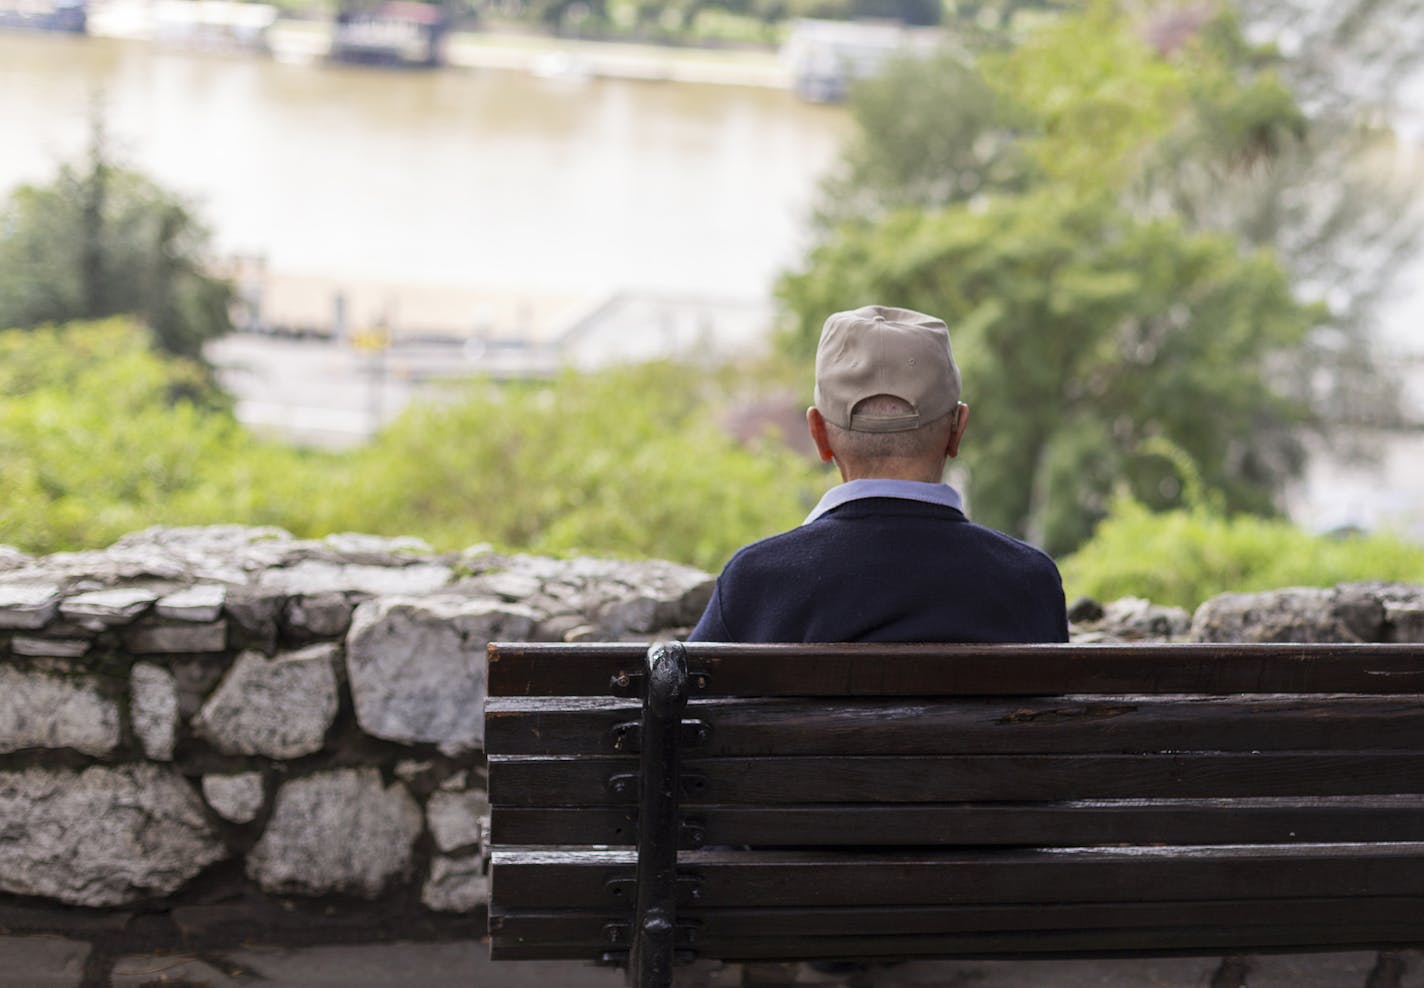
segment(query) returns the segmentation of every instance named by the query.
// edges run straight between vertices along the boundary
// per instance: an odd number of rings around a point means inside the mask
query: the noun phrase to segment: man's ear
[[[950,433],[946,449],[947,458],[957,457],[961,440],[968,423],[970,410],[967,404],[959,402],[952,413],[952,420]]]
[[[825,419],[815,406],[809,406],[806,413],[808,429],[811,438],[816,448],[818,455],[823,462],[833,462],[834,455],[830,445]]]

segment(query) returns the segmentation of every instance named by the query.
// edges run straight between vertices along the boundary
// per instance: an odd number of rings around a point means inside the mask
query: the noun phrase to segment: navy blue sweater
[[[1026,643],[1067,641],[1068,629],[1061,579],[1053,561],[1039,549],[972,522],[954,508],[897,498],[867,498],[844,503],[808,524],[742,548],[719,575],[713,596],[689,640],[740,642],[849,642]]]

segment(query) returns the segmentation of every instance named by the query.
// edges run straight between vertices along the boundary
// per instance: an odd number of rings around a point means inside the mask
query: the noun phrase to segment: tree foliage
[[[1276,353],[1302,344],[1318,317],[1317,309],[1297,303],[1281,270],[1264,254],[1242,255],[1229,237],[1185,231],[1171,219],[1138,220],[1103,199],[1084,202],[1048,193],[991,199],[980,208],[954,207],[931,212],[901,211],[872,226],[843,233],[813,253],[806,273],[785,279],[782,295],[797,318],[791,339],[805,352],[815,345],[822,314],[882,298],[943,316],[950,324],[974,419],[965,450],[973,515],[985,524],[1028,535],[1054,552],[1070,548],[1085,539],[1117,480],[1125,477],[1147,502],[1164,507],[1180,493],[1145,441],[1164,436],[1188,451],[1234,507],[1269,511],[1277,478],[1297,467],[1302,456],[1296,427],[1307,415],[1299,387],[1277,391],[1262,386]]]
[[[1379,581],[1424,582],[1424,548],[1390,534],[1311,535],[1283,520],[1244,515],[1229,517],[1198,506],[1158,513],[1128,497],[1119,498],[1093,538],[1062,563],[1065,588],[1070,597],[1087,596],[1106,601],[1126,596],[1144,597],[1156,603],[1192,609],[1210,597],[1225,591],[1249,592],[1296,586],[1332,586],[1340,582]]]
[[[828,312],[870,301],[909,305],[947,318],[962,363],[975,424],[965,450],[976,517],[1061,552],[1080,544],[1104,513],[1115,478],[1125,478],[1140,501],[1163,509],[1179,502],[1179,484],[1142,445],[1158,436],[1191,453],[1229,510],[1272,512],[1278,491],[1302,466],[1301,429],[1339,418],[1342,395],[1358,417],[1388,418],[1394,395],[1369,350],[1370,311],[1392,263],[1405,255],[1418,227],[1387,188],[1370,203],[1348,191],[1380,175],[1356,167],[1379,144],[1341,139],[1336,125],[1311,116],[1295,98],[1279,51],[1251,44],[1230,8],[1139,6],[1132,15],[1107,0],[1086,0],[1017,34],[1013,43],[898,65],[852,98],[858,133],[823,192],[817,246],[778,289],[788,311],[787,350],[807,357]]]
[[[414,408],[352,459],[355,483],[339,525],[359,530],[421,534],[448,546],[484,541],[541,551],[582,551],[668,558],[716,569],[742,544],[797,524],[818,498],[824,480],[812,463],[775,442],[753,442],[749,448],[731,439],[716,417],[718,382],[680,365],[660,363],[584,376],[568,374],[553,384],[477,386],[460,400]]]
[[[137,316],[147,324],[157,345],[170,354],[201,360],[202,343],[231,329],[228,308],[233,294],[228,282],[210,274],[207,268],[208,234],[183,202],[142,175],[112,162],[97,127],[84,165],[64,165],[53,183],[18,187],[0,209],[0,327],[25,328],[124,314]]]
[[[5,510],[0,513],[0,540],[36,552],[104,544],[126,532],[149,525],[245,520],[254,523],[283,523],[307,531],[320,494],[310,456],[255,441],[232,417],[225,398],[212,391],[202,368],[190,361],[154,354],[147,333],[124,319],[92,324],[0,333],[0,489],[5,490]]]
[[[798,523],[825,485],[815,465],[773,442],[736,443],[719,422],[720,393],[717,379],[672,365],[653,365],[535,385],[477,385],[435,405],[413,407],[368,447],[342,454],[321,454],[261,441],[241,427],[194,363],[153,353],[142,330],[124,319],[91,324],[0,333],[0,486],[6,493],[0,540],[36,553],[100,545],[147,525],[230,523],[277,525],[307,537],[345,530],[421,536],[446,549],[487,541],[509,549],[661,557],[716,569],[740,544]]]

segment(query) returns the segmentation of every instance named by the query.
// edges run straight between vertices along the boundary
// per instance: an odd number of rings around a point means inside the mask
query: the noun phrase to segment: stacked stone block
[[[709,598],[712,578],[700,571],[665,563],[500,555],[484,547],[440,555],[418,540],[346,535],[310,542],[276,529],[227,527],[145,530],[104,550],[33,558],[0,546],[0,890],[18,903],[107,909],[186,901],[198,886],[209,899],[255,894],[279,900],[324,897],[367,902],[412,901],[432,914],[471,914],[487,901],[483,751],[484,647],[491,640],[647,639],[684,633]]]

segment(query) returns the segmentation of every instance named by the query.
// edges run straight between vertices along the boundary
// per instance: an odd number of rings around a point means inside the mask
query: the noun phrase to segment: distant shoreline
[[[563,83],[578,84],[597,78],[739,86],[792,91],[793,73],[775,51],[740,48],[681,47],[619,41],[601,41],[499,31],[456,30],[446,37],[444,69],[517,71]],[[157,43],[195,51],[211,50],[211,46],[198,41],[188,44],[178,39],[158,39],[150,4],[140,0],[110,0],[94,7],[89,19],[89,35]],[[267,30],[267,50],[276,61],[292,64],[317,63],[329,52],[331,28],[329,22],[280,19]]]

